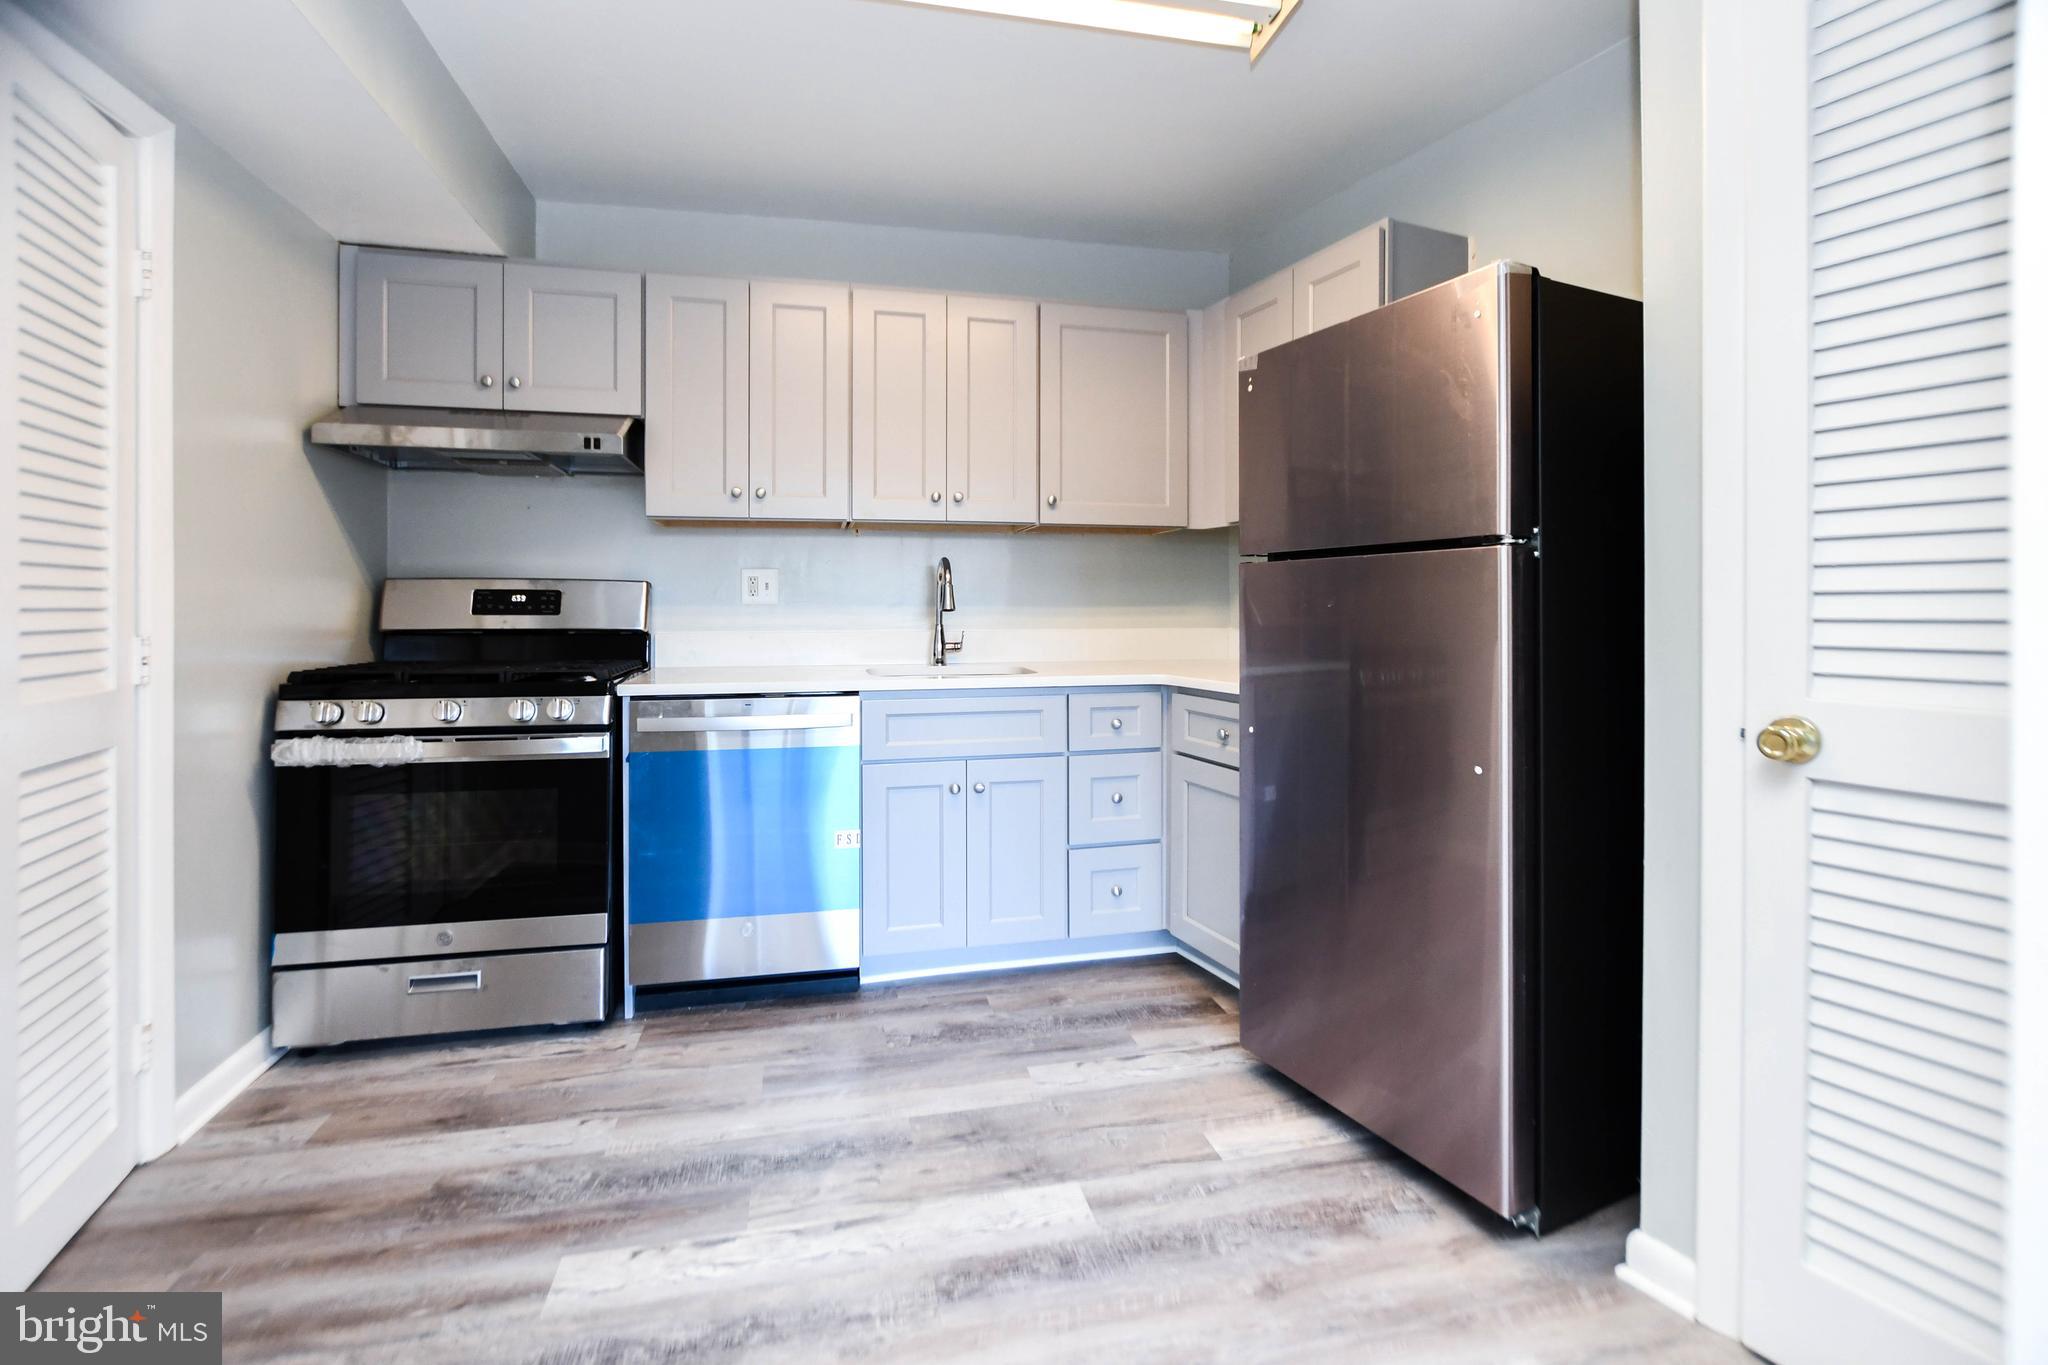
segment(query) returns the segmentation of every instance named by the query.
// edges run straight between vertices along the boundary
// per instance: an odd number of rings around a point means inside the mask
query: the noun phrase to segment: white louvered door
[[[0,1087],[4,1100],[4,1233],[0,1233],[0,1289],[22,1289],[132,1168],[137,1146],[130,1047],[134,997],[133,820],[134,685],[132,671],[135,317],[127,270],[134,250],[134,168],[130,145],[74,92],[11,41],[0,37],[10,135],[0,179],[7,243],[0,255],[0,306],[7,313],[0,390],[7,425],[6,458],[0,472],[0,522],[9,543],[0,563],[0,604],[14,647],[0,700],[0,798],[15,845],[3,873],[6,957],[0,963],[0,1013],[6,1020]]]
[[[1748,55],[1747,355],[1748,743],[1775,717],[1806,716],[1822,734],[1820,756],[1801,766],[1751,753],[1746,815],[1742,1322],[1746,1343],[1781,1364],[1994,1361],[2001,1349],[2011,830],[2008,819],[2008,227],[2015,7],[2007,0],[1750,0],[1743,11]]]

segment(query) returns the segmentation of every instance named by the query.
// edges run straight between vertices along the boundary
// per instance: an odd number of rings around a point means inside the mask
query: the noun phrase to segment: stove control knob
[[[546,712],[550,719],[557,722],[567,722],[573,720],[577,711],[577,700],[569,697],[557,697],[550,700],[547,704]]]
[[[309,706],[311,720],[315,725],[328,726],[338,724],[344,718],[344,708],[340,703],[332,701],[314,701]]]
[[[435,719],[445,724],[452,724],[460,720],[464,713],[464,705],[462,701],[448,698],[437,703],[434,712]]]
[[[387,709],[381,701],[363,701],[356,704],[356,719],[361,724],[377,724],[386,718]]]
[[[507,706],[507,713],[510,719],[516,723],[525,724],[534,721],[539,713],[538,704],[531,698],[517,698],[510,701]]]

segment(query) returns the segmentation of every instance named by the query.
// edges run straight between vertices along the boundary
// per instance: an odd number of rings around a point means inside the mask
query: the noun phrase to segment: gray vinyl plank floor
[[[600,1029],[290,1055],[181,1148],[129,1177],[36,1287],[221,1290],[228,1358],[248,1361],[869,1362],[1427,1361],[1431,1362],[1740,1361],[1748,1354],[1625,1288],[1612,1275],[1634,1212],[1623,1204],[1540,1240],[1514,1231],[1253,1060],[1238,1046],[1234,994],[1184,962],[1153,959],[651,1013]]]

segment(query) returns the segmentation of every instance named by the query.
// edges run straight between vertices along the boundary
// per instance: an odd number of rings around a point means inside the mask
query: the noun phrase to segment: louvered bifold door
[[[7,241],[0,253],[0,306],[6,314],[0,381],[7,454],[0,472],[0,606],[13,646],[0,699],[0,798],[13,846],[0,875],[6,915],[0,977],[4,1127],[5,1228],[0,1233],[4,1289],[23,1288],[128,1171],[135,1149],[128,1043],[133,1011],[132,846],[134,687],[132,672],[135,318],[129,272],[133,249],[133,161],[127,142],[67,86],[8,40],[0,38],[9,134],[0,181]]]
[[[2011,828],[2006,810],[2010,593],[2008,280],[2015,5],[1994,0],[1747,0],[1746,417],[1748,505],[1746,747],[1771,720],[1803,716],[1821,732],[1820,755],[1801,765],[1747,751],[1742,1321],[1748,1344],[1781,1363],[1994,1361],[2002,1348]]]

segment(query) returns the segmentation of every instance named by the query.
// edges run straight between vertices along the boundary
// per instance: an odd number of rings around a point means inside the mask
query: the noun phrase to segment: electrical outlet
[[[743,605],[773,605],[779,603],[779,570],[772,568],[743,569],[741,573],[741,596]]]

